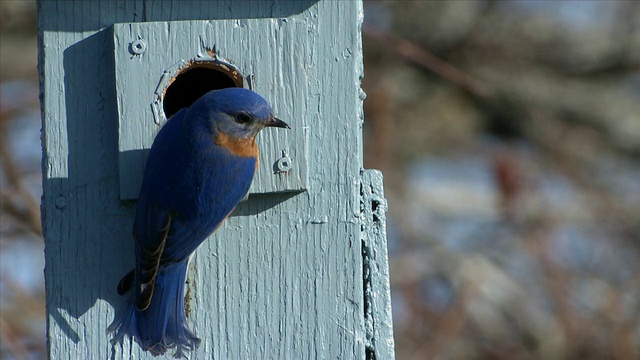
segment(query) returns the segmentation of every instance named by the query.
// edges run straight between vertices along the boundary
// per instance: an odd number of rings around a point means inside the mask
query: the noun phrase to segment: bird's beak
[[[267,123],[267,125],[265,126],[272,127],[277,127],[290,129],[290,127],[288,124],[281,120],[277,118],[273,117],[271,121]]]

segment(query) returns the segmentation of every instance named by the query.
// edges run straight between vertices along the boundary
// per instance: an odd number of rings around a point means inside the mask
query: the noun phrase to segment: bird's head
[[[204,95],[191,106],[189,113],[195,111],[213,136],[223,133],[228,138],[240,140],[253,139],[264,127],[275,127],[290,128],[288,124],[276,118],[268,102],[258,94],[250,90],[242,88],[227,88],[211,91]]]

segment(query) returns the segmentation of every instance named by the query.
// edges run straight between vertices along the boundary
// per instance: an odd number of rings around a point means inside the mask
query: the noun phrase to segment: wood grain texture
[[[159,128],[166,121],[162,109],[163,93],[172,78],[191,62],[212,60],[207,51],[215,47],[217,54],[232,62],[245,76],[252,75],[254,88],[273,105],[276,114],[292,124],[291,130],[266,129],[258,136],[261,152],[260,167],[250,190],[250,194],[290,191],[302,191],[308,189],[308,154],[309,116],[318,111],[317,107],[310,110],[311,100],[303,95],[310,95],[310,80],[324,75],[331,70],[320,66],[320,58],[312,55],[314,41],[307,39],[309,32],[317,28],[317,22],[312,16],[295,16],[284,19],[241,19],[237,20],[154,22],[117,24],[113,26],[116,85],[118,96],[120,187],[121,199],[136,199],[142,179],[142,173],[147,153]],[[274,165],[284,153],[292,160],[293,168],[285,173],[274,171]],[[138,40],[144,41],[147,50],[137,55],[130,51],[131,44]]]
[[[361,210],[363,227],[361,235],[363,260],[364,298],[364,311],[366,342],[366,359],[387,359],[391,360],[395,359],[389,275],[389,267],[387,251],[386,220],[387,203],[384,194],[382,172],[375,170],[364,170],[361,174]]]
[[[42,206],[45,244],[49,354],[52,359],[152,359],[129,341],[113,346],[105,330],[125,301],[115,293],[118,281],[134,264],[131,231],[135,208],[134,201],[120,201],[120,166],[118,102],[128,101],[117,93],[113,23],[207,20],[205,29],[227,29],[223,23],[254,29],[256,42],[241,41],[243,64],[256,73],[256,90],[270,100],[278,115],[308,138],[307,192],[281,192],[252,195],[219,230],[198,249],[190,265],[187,300],[189,321],[203,342],[191,359],[365,359],[365,345],[371,342],[365,330],[365,302],[363,276],[361,194],[362,56],[360,30],[363,8],[359,1],[294,2],[284,1],[39,1],[38,6],[39,42],[39,72],[41,77],[44,191]],[[169,30],[173,43],[193,41]],[[261,61],[277,64],[279,68],[261,68]],[[304,29],[287,33],[281,28]]]

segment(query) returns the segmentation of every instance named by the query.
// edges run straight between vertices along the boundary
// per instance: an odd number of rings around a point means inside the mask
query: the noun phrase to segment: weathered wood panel
[[[210,54],[215,47],[217,55],[230,61],[245,76],[251,76],[254,89],[273,104],[277,116],[289,118],[297,125],[288,131],[276,131],[268,129],[259,135],[261,151],[260,167],[250,190],[251,194],[290,191],[302,191],[307,189],[307,174],[309,122],[307,116],[318,109],[308,110],[312,100],[301,95],[310,93],[309,80],[320,74],[310,69],[318,69],[319,58],[311,55],[313,41],[297,41],[308,36],[315,25],[302,16],[285,19],[258,19],[129,23],[114,25],[114,51],[119,122],[120,188],[121,199],[136,199],[142,179],[142,171],[147,153],[160,126],[166,120],[162,104],[164,92],[178,72],[188,67],[190,63],[212,61]],[[284,153],[289,159],[292,168],[286,172],[274,171],[275,166]],[[131,45],[137,42],[144,45],[140,52],[131,51]],[[196,81],[208,81],[203,78]]]
[[[46,279],[49,351],[52,359],[112,359],[153,358],[133,344],[111,346],[105,329],[124,302],[114,291],[119,278],[133,266],[132,226],[135,203],[120,200],[120,184],[118,110],[112,25],[116,23],[163,21],[232,19],[261,19],[265,33],[255,37],[262,40],[270,34],[278,40],[272,44],[244,43],[245,59],[279,56],[276,81],[260,83],[260,79],[275,75],[266,73],[257,79],[256,89],[271,101],[278,115],[308,136],[307,192],[255,194],[196,252],[189,275],[190,319],[203,344],[190,358],[199,359],[363,359],[370,336],[365,329],[365,300],[363,278],[361,196],[360,192],[362,100],[360,89],[362,66],[360,30],[363,9],[359,1],[296,2],[282,1],[78,1],[39,1],[38,9],[43,127],[44,196],[42,205],[46,247]],[[286,68],[304,66],[305,85],[294,89],[287,87],[292,81]],[[286,23],[306,29],[306,35],[278,36],[278,26]],[[259,73],[261,64],[247,61]]]

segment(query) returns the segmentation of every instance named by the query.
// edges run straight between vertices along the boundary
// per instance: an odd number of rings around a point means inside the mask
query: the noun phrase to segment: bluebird
[[[184,357],[184,351],[196,348],[201,342],[188,327],[184,306],[184,288],[189,257],[204,240],[218,228],[247,194],[258,165],[258,149],[255,138],[259,131],[266,127],[290,128],[287,124],[275,117],[269,104],[255,92],[240,87],[209,91],[188,108],[181,110],[171,117],[158,133],[150,150],[138,199],[133,231],[135,247],[135,268],[121,279],[117,289],[120,296],[130,292],[125,311],[109,325],[109,332],[116,332],[112,342],[117,344],[125,335],[132,338],[145,350],[156,356],[175,348],[174,357]]]

